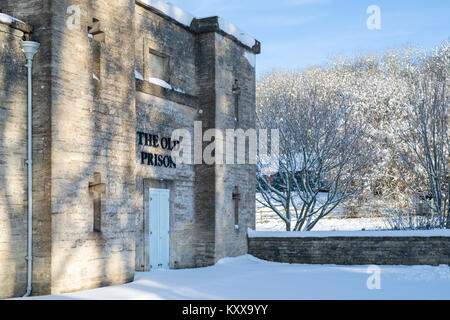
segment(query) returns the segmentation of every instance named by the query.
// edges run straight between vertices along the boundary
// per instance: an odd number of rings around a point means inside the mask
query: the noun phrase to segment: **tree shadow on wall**
[[[0,57],[0,81],[2,85],[0,96],[0,224],[1,228],[0,233],[0,279],[1,287],[0,298],[22,295],[26,289],[26,262],[25,257],[27,253],[27,203],[26,199],[27,189],[27,169],[25,161],[27,157],[26,133],[27,113],[26,69],[24,68],[23,55],[20,48],[20,38],[16,29],[10,29],[9,34],[0,30],[0,35],[3,39],[3,53]],[[2,27],[10,28],[3,24]]]

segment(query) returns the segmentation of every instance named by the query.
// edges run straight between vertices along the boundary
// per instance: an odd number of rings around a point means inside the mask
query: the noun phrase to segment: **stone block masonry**
[[[23,24],[19,24],[12,19],[0,13],[0,55],[0,298],[23,294],[26,288],[26,273],[27,269],[25,259],[27,247],[27,168],[25,162],[27,155],[27,141],[26,137],[27,119],[27,95],[26,70],[23,66],[24,62],[24,57],[20,47],[20,42],[25,34],[23,30],[32,28],[23,28]]]
[[[274,232],[269,233],[249,231],[249,254],[265,260],[288,263],[315,264],[360,265],[431,265],[450,264],[450,232],[446,230],[438,231],[418,231],[406,232],[398,231],[386,232],[382,231],[372,232],[367,231],[367,236],[362,232],[348,233],[332,232],[294,232],[288,233],[280,232],[276,236]]]
[[[211,265],[221,258],[247,253],[246,229],[254,226],[255,165],[234,166],[178,165],[172,160],[170,152],[178,142],[170,138],[174,130],[182,128],[193,133],[195,121],[202,121],[204,129],[255,128],[255,54],[260,53],[260,43],[229,23],[217,17],[198,19],[165,1],[141,0],[30,0],[26,1],[2,0],[0,4],[0,143],[0,298],[22,296],[26,289],[27,209],[26,139],[27,101],[25,58],[20,48],[20,42],[25,39],[40,42],[40,47],[33,64],[33,258],[32,295],[56,294],[82,290],[132,281],[136,270],[149,271],[151,254],[168,248],[169,268],[184,268]],[[152,250],[150,218],[159,214],[158,210],[149,206],[150,189],[170,189],[168,217],[170,244]],[[233,201],[233,191],[238,188],[239,202]],[[239,84],[239,101],[235,100],[234,89]]]

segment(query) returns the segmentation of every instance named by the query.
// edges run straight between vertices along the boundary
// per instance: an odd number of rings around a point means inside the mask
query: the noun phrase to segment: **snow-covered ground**
[[[367,216],[355,218],[349,218],[345,216],[343,207],[338,206],[332,213],[331,215],[319,220],[313,230],[316,231],[350,231],[373,230],[382,230],[389,229],[386,218],[381,217]],[[266,208],[257,201],[256,202],[256,230],[261,231],[285,231],[285,224],[281,218],[276,215],[270,208]],[[326,192],[319,195],[319,201],[323,201],[326,196]],[[261,196],[257,193],[256,197],[261,200]],[[295,217],[292,223],[292,228],[295,224]],[[282,210],[282,207],[278,207],[279,210]],[[293,217],[295,214],[293,211],[292,213]]]
[[[307,299],[450,299],[450,268],[447,264],[436,267],[428,266],[380,266],[380,289],[369,290],[367,286],[368,278],[373,274],[368,274],[368,266],[308,265],[275,263],[261,260],[249,255],[234,258],[227,258],[220,261],[215,266],[196,269],[157,271],[137,274],[134,282],[124,285],[108,287],[70,294],[36,297],[30,299],[186,299],[225,299],[249,300],[282,299],[288,300]]]
[[[263,238],[267,237],[284,238],[297,238],[320,237],[392,237],[450,237],[450,230],[446,229],[422,230],[393,230],[371,231],[299,231],[294,232],[292,231],[257,231],[248,229],[248,238]]]
[[[372,218],[326,218],[319,220],[319,221],[314,228],[313,231],[350,231],[373,230],[380,230],[387,229],[386,221],[383,218],[376,217]],[[270,215],[265,213],[262,219],[256,214],[256,230],[261,231],[285,231],[285,224],[279,217],[274,214]]]
[[[314,227],[313,231],[350,231],[373,230],[385,230],[390,228],[385,218],[379,216],[367,215],[356,218],[349,218],[345,215],[345,211],[342,206],[338,206],[330,215],[320,220]],[[265,207],[256,200],[256,230],[261,231],[282,231],[286,230],[286,225],[276,213],[269,208]],[[318,202],[323,201],[327,197],[327,193],[320,193]],[[256,198],[262,200],[261,195],[257,193]],[[283,208],[279,205],[278,209],[283,212]],[[295,225],[295,218],[293,218],[292,227]],[[293,210],[291,215],[295,216],[295,212]]]

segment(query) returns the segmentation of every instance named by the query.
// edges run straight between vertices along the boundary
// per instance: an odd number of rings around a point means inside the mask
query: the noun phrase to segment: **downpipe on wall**
[[[27,196],[28,208],[27,215],[28,225],[27,248],[27,256],[25,257],[27,261],[27,290],[24,297],[30,296],[32,291],[32,238],[33,234],[32,230],[33,228],[32,221],[33,223],[32,204],[32,65],[33,59],[40,45],[39,43],[32,41],[21,41],[21,47],[26,57],[27,63],[25,66],[28,72],[27,79],[28,77],[28,85],[27,92],[28,90],[27,111],[27,161],[26,159],[28,173],[27,174]]]

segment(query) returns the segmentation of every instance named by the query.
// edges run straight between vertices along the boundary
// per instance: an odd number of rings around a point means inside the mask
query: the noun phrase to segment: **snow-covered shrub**
[[[278,71],[263,75],[257,86],[257,114],[261,128],[295,126],[306,130],[295,129],[298,134],[294,145],[299,153],[302,147],[298,137],[305,137],[319,132],[322,138],[327,130],[315,130],[310,119],[317,119],[322,113],[317,113],[317,118],[304,116],[310,114],[311,106],[328,108],[332,112],[342,109],[354,123],[360,123],[364,134],[358,140],[359,155],[353,152],[352,157],[369,156],[371,161],[365,163],[363,173],[355,175],[351,183],[352,190],[357,190],[357,195],[345,198],[345,205],[352,210],[352,215],[379,211],[367,209],[369,202],[383,203],[398,210],[406,210],[413,199],[420,199],[445,224],[450,227],[449,201],[450,197],[449,147],[450,43],[446,42],[430,53],[414,48],[391,50],[380,56],[356,56],[333,59],[328,65],[299,71]],[[312,157],[315,153],[307,153],[305,157]],[[340,125],[347,120],[336,120]]]
[[[271,209],[286,223],[286,231],[312,230],[319,220],[328,215],[342,202],[356,195],[360,184],[358,183],[371,155],[363,140],[366,129],[360,118],[352,116],[352,97],[344,94],[339,88],[331,89],[324,86],[321,71],[312,70],[307,73],[288,72],[270,74],[260,82],[257,115],[260,128],[279,130],[280,141],[278,170],[270,176],[263,175],[262,160],[258,165],[257,188],[261,196],[257,198],[261,205]]]
[[[394,230],[424,230],[437,229],[442,228],[442,219],[436,214],[421,215],[414,212],[414,210],[403,210],[389,209],[382,215],[388,228]]]

